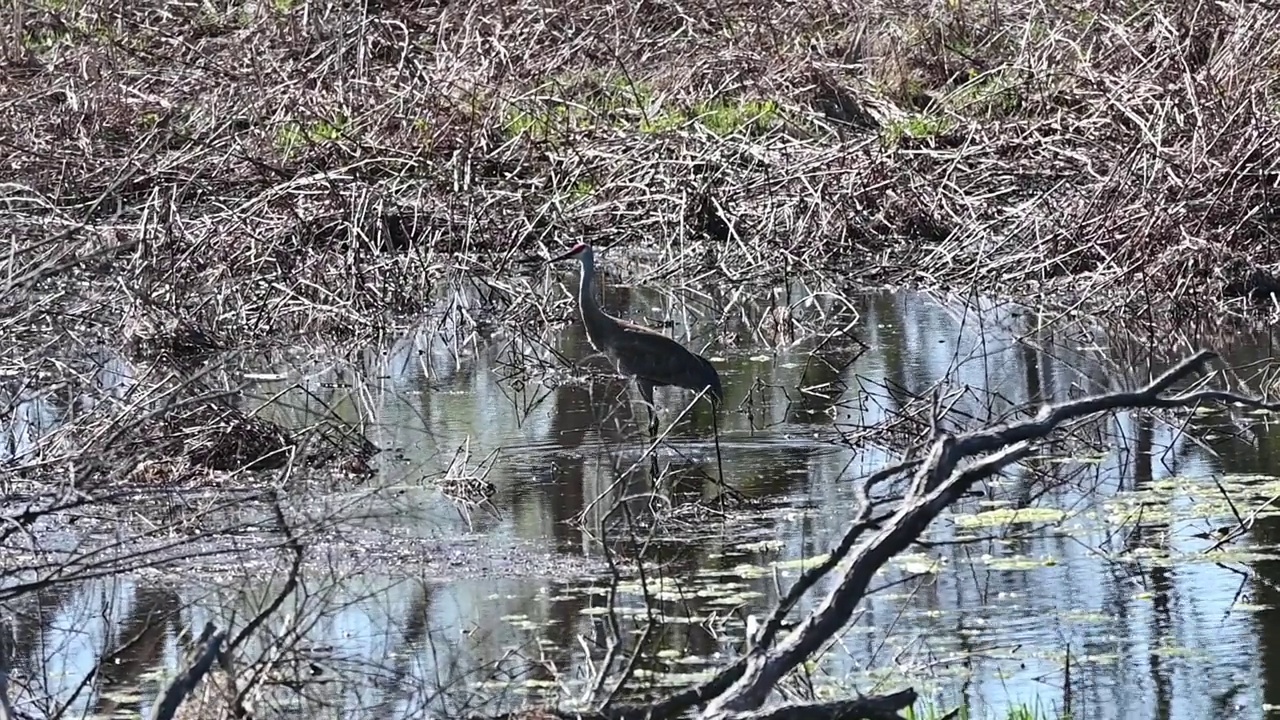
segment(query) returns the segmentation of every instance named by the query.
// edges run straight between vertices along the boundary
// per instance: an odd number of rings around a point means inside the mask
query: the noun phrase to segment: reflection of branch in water
[[[9,672],[8,668],[0,668],[0,720],[16,720],[17,716],[9,696],[9,686],[8,684]]]
[[[10,671],[20,667],[28,677],[34,676],[43,661],[37,654],[51,646],[49,635],[55,620],[63,613],[68,603],[75,596],[75,587],[70,584],[59,584],[49,587],[41,587],[29,593],[30,597],[15,602],[13,598],[4,598],[6,617],[0,619],[0,669]]]
[[[173,589],[135,586],[133,609],[120,627],[119,636],[125,638],[118,648],[102,658],[97,667],[99,690],[93,713],[108,716],[123,710],[131,714],[140,713],[142,697],[139,693],[128,699],[129,690],[138,686],[144,673],[161,665],[164,659],[164,646],[173,617],[179,613],[182,601]]]
[[[286,598],[293,593],[298,585],[304,556],[304,548],[285,517],[278,496],[273,501],[272,508],[279,532],[284,536],[284,545],[293,553],[293,560],[286,581],[269,605],[247,623],[218,657],[234,695],[231,706],[237,717],[247,717],[245,701],[250,690],[263,679],[269,668],[265,667],[252,675],[249,682],[237,692],[232,653],[243,643],[271,616],[280,608]]]
[[[608,594],[608,627],[610,635],[604,660],[592,685],[588,699],[599,697],[623,645],[624,635],[621,631],[616,604],[618,585],[621,575],[608,542],[601,543],[610,571],[610,584]],[[654,611],[655,600],[650,592],[645,564],[641,562],[636,564],[639,584],[642,592],[646,614],[646,621],[630,655],[622,666],[619,676],[614,680],[613,687],[603,699],[600,706],[602,711],[607,710],[633,675],[642,652],[646,647],[657,623]],[[606,523],[615,510],[621,510],[638,556],[643,556],[648,545],[654,541],[657,528],[657,523],[650,526],[648,535],[642,541],[637,537],[634,519],[626,503],[622,502],[616,505],[604,519]]]
[[[196,644],[201,650],[193,660],[191,666],[174,680],[153,710],[152,720],[172,720],[180,705],[194,690],[211,668],[215,660],[221,651],[221,646],[226,636],[225,631],[217,630],[211,622],[206,624]]]
[[[404,629],[397,649],[389,649],[387,655],[393,660],[387,683],[392,688],[387,697],[382,697],[375,707],[368,709],[371,715],[377,717],[384,712],[388,720],[393,712],[397,701],[407,701],[414,688],[410,683],[405,682],[409,675],[409,665],[417,651],[426,646],[430,630],[429,615],[432,603],[432,583],[418,581],[415,586],[412,598],[405,611],[403,622]]]
[[[474,530],[469,509],[471,507],[482,507],[496,520],[501,521],[501,515],[490,500],[496,493],[497,489],[494,483],[487,480],[487,476],[492,469],[500,448],[494,450],[472,469],[467,466],[470,456],[470,435],[464,441],[463,445],[457,448],[444,475],[436,481],[441,493],[453,503],[456,510],[469,527]]]
[[[800,424],[830,423],[830,413],[850,387],[842,377],[849,367],[859,359],[865,350],[852,351],[844,349],[837,349],[828,353],[823,353],[816,349],[808,356],[797,390],[798,396],[795,400],[789,401],[786,410],[787,421]]]

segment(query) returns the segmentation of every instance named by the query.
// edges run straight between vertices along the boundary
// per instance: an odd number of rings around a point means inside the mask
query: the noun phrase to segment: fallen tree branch
[[[861,718],[868,720],[901,720],[900,711],[914,704],[918,694],[910,688],[889,695],[877,696],[865,696],[854,699],[824,703],[787,705],[765,711],[744,714],[740,716],[743,720],[853,720]]]
[[[212,623],[206,623],[197,644],[202,644],[201,649],[189,669],[176,678],[166,691],[161,701],[157,703],[152,715],[152,720],[171,720],[186,697],[192,693],[207,673],[220,652],[222,644],[226,637],[225,631],[217,630]]]
[[[1035,417],[952,435],[934,428],[934,438],[925,456],[883,468],[864,480],[858,490],[859,508],[847,531],[825,561],[806,571],[789,590],[759,632],[747,654],[700,685],[677,692],[651,704],[622,706],[595,713],[553,713],[558,717],[576,720],[670,720],[704,704],[703,720],[837,720],[887,720],[915,702],[916,693],[910,688],[885,696],[873,696],[815,704],[785,704],[765,710],[761,709],[778,682],[811,656],[846,625],[866,593],[871,581],[889,560],[915,543],[931,522],[978,483],[1030,454],[1036,443],[1069,422],[1117,409],[1191,407],[1207,402],[1228,403],[1279,413],[1280,405],[1228,392],[1207,390],[1162,396],[1217,355],[1204,350],[1186,359],[1139,390],[1092,396],[1042,407]],[[844,561],[848,561],[842,580],[802,622],[798,623],[776,647],[770,647],[785,615],[816,582]],[[911,484],[894,513],[873,518],[869,490],[873,485],[912,471]],[[497,720],[524,718],[525,713],[497,716]]]
[[[859,502],[859,509],[853,525],[845,534],[838,545],[823,562],[812,568],[807,569],[791,587],[764,624],[757,638],[748,638],[748,640],[765,648],[771,646],[787,615],[809,589],[843,561],[864,531],[879,528],[881,522],[887,518],[870,518],[874,506],[869,497],[869,490],[875,485],[916,467],[920,461],[908,461],[881,469],[858,486],[856,495]]]
[[[747,666],[732,686],[709,703],[702,716],[709,719],[754,717],[779,681],[813,654],[844,627],[863,598],[872,579],[890,559],[907,548],[935,518],[977,483],[1029,454],[1033,446],[1063,424],[1095,414],[1124,408],[1191,407],[1204,402],[1232,403],[1269,411],[1280,411],[1280,403],[1271,403],[1223,391],[1197,391],[1165,398],[1161,396],[1217,355],[1206,350],[1186,359],[1137,391],[1112,393],[1044,406],[1034,418],[953,435],[937,431],[927,459],[920,465],[898,511],[852,553],[842,581],[775,649],[762,642],[752,647],[747,656]],[[839,544],[842,549],[866,531],[864,510]],[[958,467],[969,458],[978,458],[966,468]],[[770,627],[780,618],[775,611]],[[782,603],[792,602],[792,592]]]

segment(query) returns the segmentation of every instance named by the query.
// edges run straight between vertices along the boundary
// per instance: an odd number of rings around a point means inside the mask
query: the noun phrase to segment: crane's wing
[[[671,338],[638,326],[625,327],[615,342],[615,351],[619,364],[624,372],[648,380],[656,386],[667,385],[681,387],[697,392],[709,387],[709,392],[719,401],[721,394],[721,384],[717,371],[705,358],[690,351]]]

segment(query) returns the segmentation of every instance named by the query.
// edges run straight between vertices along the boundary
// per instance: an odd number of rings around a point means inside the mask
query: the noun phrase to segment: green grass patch
[[[709,132],[721,137],[763,134],[781,125],[778,102],[771,100],[745,100],[739,101],[720,99],[696,103],[689,110],[664,113],[641,124],[640,131],[646,133],[660,133],[696,125]]]
[[[913,113],[903,118],[892,120],[886,123],[881,130],[881,139],[889,148],[942,138],[956,128],[956,121],[933,114]]]
[[[557,139],[579,132],[583,132],[592,128],[594,124],[587,109],[570,104],[557,102],[540,109],[509,108],[502,124],[503,134],[509,138],[523,137],[540,142],[553,142]]]
[[[68,40],[72,36],[69,31],[40,28],[35,30],[24,32],[21,39],[22,47],[38,54],[51,50],[64,40]]]
[[[511,103],[504,109],[502,125],[504,135],[509,138],[523,137],[534,141],[555,143],[572,134],[597,130],[636,128],[648,116],[659,111],[654,91],[647,83],[624,76],[597,72],[578,75],[561,75],[544,83],[527,97]]]
[[[1023,80],[1018,73],[1008,70],[1002,70],[985,73],[970,71],[970,79],[950,92],[943,98],[942,105],[952,111],[969,117],[990,118],[1003,118],[1016,117],[1024,105],[1023,88]]]
[[[652,135],[695,128],[722,137],[765,134],[782,124],[779,102],[771,99],[712,98],[693,102],[679,102],[663,97],[648,83],[623,76],[597,73],[579,77],[568,76],[560,77],[546,83],[528,98],[513,102],[503,111],[502,132],[508,138],[523,137],[535,141],[556,143],[574,134],[602,130],[638,133]]]
[[[343,137],[350,121],[344,116],[339,115],[332,120],[294,121],[287,122],[277,131],[276,145],[284,157],[292,157],[303,148],[338,141]]]

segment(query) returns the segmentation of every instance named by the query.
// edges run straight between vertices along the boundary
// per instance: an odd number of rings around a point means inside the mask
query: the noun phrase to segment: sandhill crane
[[[610,355],[623,374],[634,378],[642,398],[648,406],[650,436],[656,438],[658,423],[654,408],[654,387],[675,386],[698,392],[704,391],[716,408],[723,402],[722,384],[716,369],[706,358],[690,351],[671,338],[648,328],[615,318],[603,312],[596,302],[592,288],[595,270],[593,250],[587,243],[578,243],[566,253],[546,262],[550,263],[577,258],[582,266],[578,295],[578,303],[588,339],[595,350]]]

